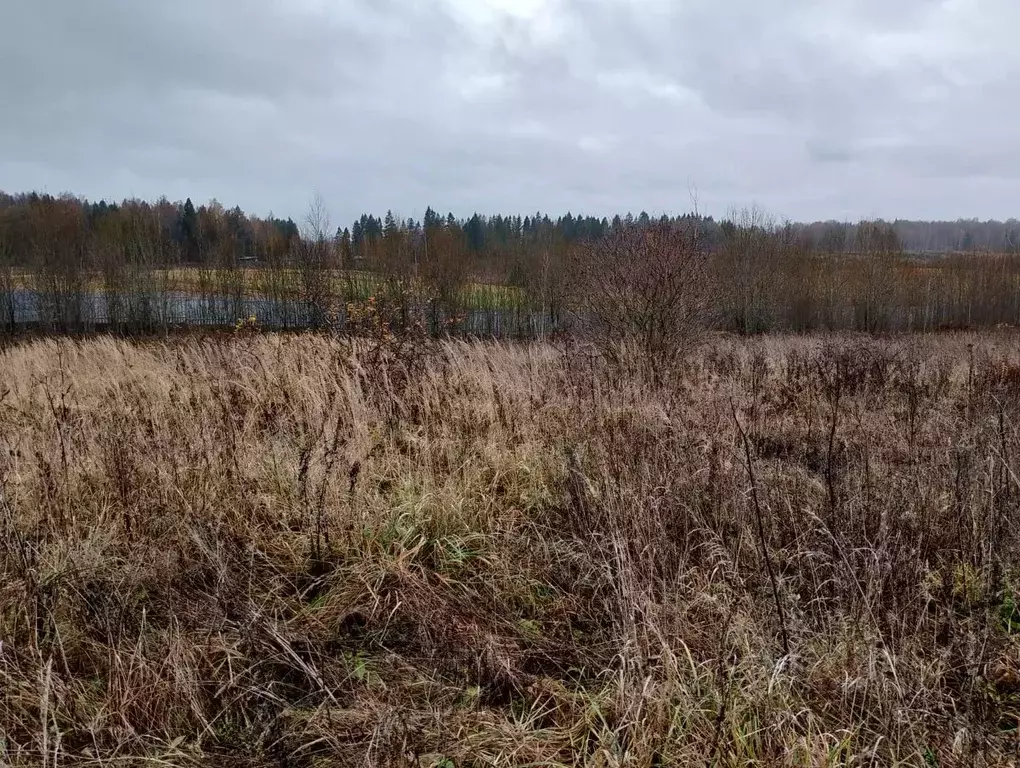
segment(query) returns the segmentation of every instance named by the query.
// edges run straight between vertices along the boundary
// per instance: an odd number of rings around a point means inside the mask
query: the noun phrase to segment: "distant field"
[[[221,285],[238,286],[237,279],[245,292],[264,294],[270,293],[298,297],[305,293],[302,275],[298,270],[267,270],[253,267],[221,274],[215,271],[190,268],[170,270],[159,274],[175,290],[185,292],[215,291]],[[383,298],[392,283],[384,274],[365,271],[327,271],[326,283],[329,292],[348,301],[364,301],[371,297]],[[524,297],[519,289],[509,286],[472,282],[461,288],[459,302],[463,309],[499,309],[516,307]],[[423,283],[412,281],[408,289],[427,296],[428,288]]]
[[[226,271],[191,267],[153,270],[144,275],[145,284],[167,291],[194,294],[207,294],[239,291],[246,294],[294,298],[303,296],[306,290],[301,273],[295,269],[268,269],[253,267]],[[379,273],[364,271],[326,271],[325,284],[330,293],[347,301],[363,301],[373,296],[384,298],[390,282],[386,276]],[[465,310],[517,309],[525,300],[523,292],[517,287],[481,282],[469,282],[459,291],[458,307]],[[26,288],[35,287],[38,283],[34,276],[24,271],[15,274],[16,286]],[[93,275],[88,281],[89,290],[102,291],[108,287],[102,275]],[[427,296],[429,288],[421,282],[412,282],[410,289]]]

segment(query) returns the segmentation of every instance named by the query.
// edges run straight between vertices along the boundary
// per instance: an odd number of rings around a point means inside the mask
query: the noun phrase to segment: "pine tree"
[[[354,253],[352,241],[352,235],[349,229],[345,227],[341,232],[338,227],[338,234],[337,238],[343,267],[350,267],[353,263],[353,257]]]
[[[178,241],[183,248],[185,261],[198,262],[200,254],[199,221],[195,208],[189,196],[183,205],[178,223]]]
[[[353,224],[351,233],[352,249],[352,255],[359,258],[363,255],[364,237],[365,239],[363,223],[357,219]]]
[[[481,251],[484,245],[485,238],[484,227],[484,220],[476,213],[464,224],[464,230],[470,248],[477,253]]]

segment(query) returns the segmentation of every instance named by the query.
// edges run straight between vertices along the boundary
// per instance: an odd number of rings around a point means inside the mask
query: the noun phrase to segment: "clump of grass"
[[[0,388],[0,762],[11,765],[208,765],[234,759],[250,765],[718,765],[1002,765],[1016,751],[1020,688],[1016,368],[1020,370],[1020,347],[1005,333],[877,340],[852,336],[716,338],[669,371],[539,345],[433,342],[413,353],[378,339],[241,334],[133,343],[112,339],[31,341],[4,349]]]

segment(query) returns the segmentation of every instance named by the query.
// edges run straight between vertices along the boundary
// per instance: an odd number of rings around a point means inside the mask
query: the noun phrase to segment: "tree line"
[[[171,305],[186,293],[191,309],[213,324],[244,315],[256,295],[277,314],[275,325],[330,323],[349,301],[363,298],[351,275],[376,274],[372,292],[400,303],[403,318],[414,305],[428,304],[435,319],[462,315],[472,284],[494,284],[508,288],[491,312],[516,312],[523,321],[511,324],[518,332],[556,327],[578,306],[592,306],[593,274],[616,275],[622,298],[638,307],[645,299],[620,282],[625,275],[648,277],[647,263],[682,275],[684,269],[668,255],[647,250],[696,242],[706,271],[695,278],[712,293],[699,317],[712,326],[745,333],[782,329],[846,328],[870,331],[965,327],[1020,322],[1020,225],[1016,220],[940,222],[883,221],[794,223],[777,221],[758,209],[739,211],[720,219],[694,214],[654,217],[646,213],[612,217],[534,214],[457,217],[428,208],[421,220],[364,214],[350,224],[333,227],[320,199],[315,201],[303,221],[253,215],[217,203],[126,200],[116,203],[34,193],[0,196],[0,327],[13,328],[26,319],[52,330],[165,327],[175,321]],[[623,243],[621,234],[658,232]],[[697,234],[693,239],[665,236],[670,230]]]

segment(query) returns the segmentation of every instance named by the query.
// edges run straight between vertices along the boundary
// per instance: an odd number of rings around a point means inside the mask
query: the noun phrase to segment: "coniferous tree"
[[[199,261],[200,253],[200,238],[198,214],[189,196],[182,207],[178,226],[179,236],[178,242],[182,246],[185,260],[193,263]]]

